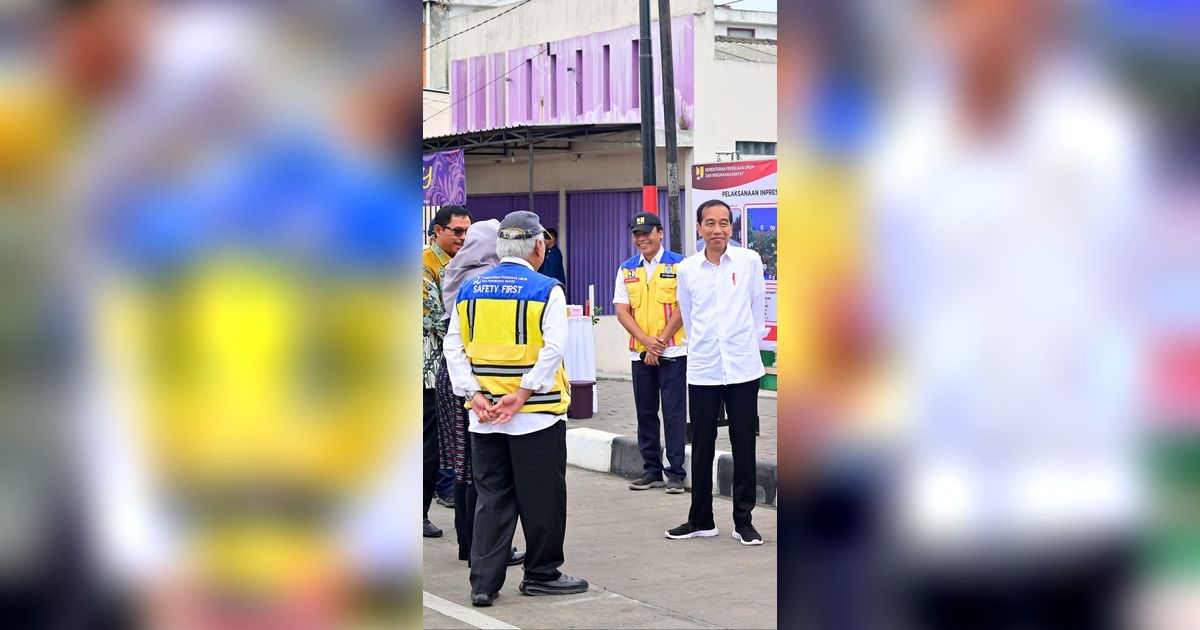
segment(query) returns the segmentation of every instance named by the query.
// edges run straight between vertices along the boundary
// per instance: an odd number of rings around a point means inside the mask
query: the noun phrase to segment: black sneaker
[[[731,536],[739,541],[744,545],[750,546],[763,544],[763,539],[753,526],[747,525],[748,526],[737,527]]]
[[[453,495],[448,494],[444,496],[439,496],[435,499],[437,504],[448,508],[455,508],[455,500]]]
[[[684,484],[682,479],[670,478],[667,481],[665,493],[670,494],[680,494],[685,492]]]
[[[653,488],[659,488],[666,485],[661,474],[655,474],[647,473],[629,484],[629,490],[645,490]]]
[[[697,527],[690,522],[686,522],[678,526],[669,530],[665,534],[667,538],[676,540],[700,537],[714,537],[719,534],[719,530],[714,526],[710,529],[701,529]]]
[[[423,537],[428,538],[438,538],[443,536],[443,531],[432,523],[429,519],[424,519],[423,524]]]

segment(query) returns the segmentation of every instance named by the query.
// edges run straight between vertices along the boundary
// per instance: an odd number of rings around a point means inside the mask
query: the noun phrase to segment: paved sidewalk
[[[601,379],[596,384],[596,392],[598,396],[599,412],[589,419],[568,420],[568,429],[585,427],[622,435],[636,436],[636,414],[633,397],[632,383],[628,381]],[[777,398],[759,395],[760,434],[756,442],[756,458],[776,463],[777,458]],[[725,426],[718,429],[717,450],[728,452],[732,451]]]
[[[732,505],[729,500],[714,496],[714,516],[721,533],[717,537],[677,541],[666,539],[663,531],[685,520],[691,495],[668,495],[663,492],[629,492],[623,480],[611,475],[568,467],[568,512],[564,572],[589,580],[591,591],[571,596],[526,597],[517,592],[523,569],[511,566],[499,599],[489,608],[470,607],[467,563],[458,560],[450,510],[432,508],[430,517],[445,528],[446,537],[424,540],[425,628],[772,628],[776,625],[777,512],[772,508],[759,505],[753,512],[754,523],[766,541],[761,547],[745,547],[731,537]],[[518,525],[516,545],[526,548]]]

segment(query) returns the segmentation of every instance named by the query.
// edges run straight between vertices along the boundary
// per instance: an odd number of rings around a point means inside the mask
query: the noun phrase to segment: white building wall
[[[520,1],[521,0],[439,0],[448,6],[451,17],[457,17],[469,13],[481,10],[486,10],[497,7],[507,7]]]
[[[543,43],[631,26],[639,24],[639,0],[534,0],[503,16],[480,26],[466,35],[455,37],[448,42],[450,60],[467,58],[483,54],[504,51],[517,47]],[[673,0],[671,8],[674,16],[693,14],[708,16],[702,22],[708,22],[710,37],[713,11],[713,0]],[[472,12],[450,20],[450,33],[456,33],[477,25],[513,7],[501,7],[497,9]],[[657,20],[657,2],[651,2],[651,20]],[[695,37],[698,49],[702,38],[698,27]]]
[[[642,183],[641,158],[640,148],[633,144],[628,150],[616,153],[584,153],[576,162],[575,154],[539,154],[535,149],[534,168],[534,187],[536,191],[571,190],[640,189]],[[528,157],[526,151],[520,151],[512,158],[494,158],[483,161],[472,156],[467,163],[467,191],[469,195],[526,192],[528,188]],[[657,182],[660,187],[666,186],[665,151],[660,147],[656,152]],[[679,152],[681,172],[689,149],[681,148]]]
[[[709,80],[697,85],[697,92],[704,91],[705,99],[697,98],[697,118],[696,143],[694,155],[697,163],[716,162],[718,152],[733,152],[738,141],[776,142],[778,137],[777,64],[721,60],[712,62]]]
[[[778,40],[777,26],[773,25],[746,24],[726,22],[715,22],[715,29],[716,35],[723,36],[729,36],[728,28],[751,28],[755,30],[754,39],[763,39]]]
[[[450,97],[448,92],[432,90],[423,90],[422,97],[422,103],[423,137],[428,138],[449,135],[451,131]]]
[[[764,11],[751,11],[717,7],[714,12],[714,21],[716,29],[715,35],[728,36],[728,28],[751,28],[755,30],[755,39],[770,39],[777,40],[777,13]]]
[[[426,0],[423,7],[424,13],[426,46],[430,48],[424,51],[426,82],[424,87],[440,90],[448,90],[448,43],[435,44],[444,40],[449,36],[449,13],[448,8],[444,2]]]

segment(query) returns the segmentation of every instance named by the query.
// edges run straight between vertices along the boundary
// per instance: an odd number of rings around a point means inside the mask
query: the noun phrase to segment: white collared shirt
[[[614,293],[613,304],[630,304],[628,291],[624,281],[624,276],[619,268],[617,275]],[[661,245],[658,251],[648,262],[643,255],[639,257],[639,261],[645,269],[647,282],[656,267],[660,264],[665,249]],[[662,356],[668,358],[675,358],[687,355],[687,346],[682,344],[677,346],[668,346]],[[630,360],[641,361],[641,352],[632,351]]]
[[[1087,70],[1062,59],[1037,69],[1026,83],[1004,133],[980,141],[961,129],[953,89],[939,80],[918,84],[897,117],[882,129],[867,172],[866,252],[876,320],[887,337],[904,395],[893,413],[903,441],[895,488],[898,534],[921,550],[939,554],[962,548],[1043,545],[1056,550],[1065,544],[1137,531],[1144,500],[1139,471],[1138,341],[1128,288],[1138,223],[1151,205],[1143,196],[1136,128],[1119,97]]]
[[[703,250],[687,258],[680,264],[677,295],[688,337],[689,352],[687,382],[693,385],[723,385],[741,383],[757,379],[765,374],[758,343],[768,333],[765,324],[765,283],[761,259],[758,253],[747,248],[727,247],[717,266],[708,261]]]
[[[521,386],[537,393],[546,393],[554,386],[557,369],[562,363],[568,334],[565,297],[561,286],[555,286],[551,291],[546,304],[542,324],[542,336],[544,344],[532,369],[522,377]],[[452,310],[447,334],[444,340],[444,350],[454,395],[465,396],[467,391],[481,391],[480,385],[472,372],[462,341],[457,308]],[[551,426],[556,422],[565,420],[565,415],[555,415],[544,413],[517,413],[509,422],[502,424],[481,423],[473,410],[471,410],[469,431],[477,433],[503,433],[511,435],[521,435],[535,432]],[[500,263],[515,263],[533,269],[525,259],[505,256]]]

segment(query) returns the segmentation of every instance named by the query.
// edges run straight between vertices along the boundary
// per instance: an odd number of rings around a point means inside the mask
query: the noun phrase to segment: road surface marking
[[[519,630],[519,628],[466,607],[423,591],[423,606],[477,628],[489,630]]]

